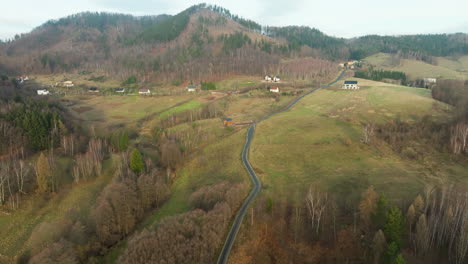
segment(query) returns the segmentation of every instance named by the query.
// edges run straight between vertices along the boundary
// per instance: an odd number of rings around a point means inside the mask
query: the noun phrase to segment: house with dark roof
[[[358,82],[359,81],[351,80],[347,80],[349,81],[345,81],[342,87],[342,89],[348,89],[355,90],[359,89]]]
[[[88,92],[92,92],[96,93],[100,91],[99,90],[97,87],[90,87],[88,90]]]
[[[232,126],[233,124],[233,119],[231,118],[225,118],[223,124],[224,122],[224,126]]]
[[[196,85],[188,85],[186,88],[188,92],[195,92],[197,87]]]

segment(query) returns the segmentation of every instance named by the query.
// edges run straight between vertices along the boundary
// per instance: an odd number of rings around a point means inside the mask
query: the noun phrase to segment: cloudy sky
[[[391,1],[375,0],[346,1],[342,0],[311,0],[307,1],[295,0],[213,0],[205,2],[222,6],[228,9],[233,13],[258,22],[263,25],[283,26],[288,25],[304,25],[317,28],[330,35],[342,37],[352,37],[370,34],[390,35],[424,33],[437,33],[468,32],[468,0],[395,0]],[[175,14],[200,1],[187,0],[61,0],[28,0],[24,1],[7,1],[2,4],[2,11],[0,17],[0,39],[12,38],[16,33],[26,33],[50,19],[55,19],[79,12],[86,11],[101,11],[127,13],[137,15]]]

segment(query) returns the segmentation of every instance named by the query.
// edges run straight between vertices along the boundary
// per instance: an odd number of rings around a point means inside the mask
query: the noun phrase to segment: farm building
[[[264,77],[265,81],[272,81],[272,77],[269,75],[267,75]]]
[[[269,91],[275,93],[279,93],[279,87],[275,87],[273,88],[269,88]]]
[[[48,95],[51,93],[47,90],[43,89],[41,90],[37,90],[37,94],[40,95]]]
[[[426,85],[435,84],[437,83],[437,79],[435,78],[424,78],[423,81],[424,79],[424,84]]]
[[[149,89],[148,89],[139,89],[139,94],[146,95],[152,94],[151,93]]]
[[[97,87],[90,87],[88,90],[88,92],[92,92],[96,93],[100,91],[99,90]]]
[[[195,92],[196,90],[196,85],[190,85],[186,87],[187,91],[190,92]]]
[[[232,118],[225,118],[223,124],[224,122],[224,126],[231,126],[233,125],[233,121]]]
[[[281,80],[279,76],[275,76],[273,79],[274,82],[280,82],[280,80]]]
[[[114,92],[119,93],[124,93],[125,92],[125,88],[116,88],[115,87]]]
[[[349,89],[354,90],[359,89],[358,82],[359,81],[345,81],[342,87],[342,89]]]
[[[63,81],[63,86],[64,86],[69,88],[74,86],[73,82],[71,81],[65,81],[64,83]]]

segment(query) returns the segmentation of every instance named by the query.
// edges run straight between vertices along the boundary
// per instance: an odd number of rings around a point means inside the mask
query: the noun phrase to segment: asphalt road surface
[[[276,112],[268,115],[262,118],[258,121],[251,124],[247,132],[246,140],[241,156],[242,161],[245,167],[251,178],[253,185],[252,189],[240,208],[234,220],[222,250],[219,256],[217,263],[220,264],[226,264],[228,260],[229,256],[231,250],[241,225],[244,217],[250,205],[261,190],[261,183],[259,179],[253,169],[250,163],[248,158],[249,154],[250,145],[254,135],[256,123],[260,122],[269,118],[274,115],[284,112],[288,110],[303,98],[321,88],[326,88],[334,84],[340,80],[344,76],[345,71],[343,71],[333,82],[311,90],[296,99],[283,109]]]

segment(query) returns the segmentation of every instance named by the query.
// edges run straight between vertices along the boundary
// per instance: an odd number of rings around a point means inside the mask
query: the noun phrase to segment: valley
[[[371,35],[347,39],[326,35],[317,29],[303,26],[268,27],[238,16],[219,6],[199,4],[174,15],[144,16],[86,12],[47,22],[28,33],[0,44],[0,263],[120,263],[229,263],[233,264],[302,263],[447,263],[464,264],[468,256],[468,94],[468,37],[465,33],[391,36]]]

